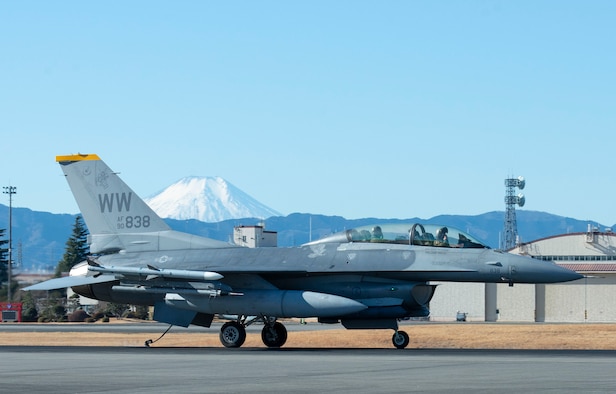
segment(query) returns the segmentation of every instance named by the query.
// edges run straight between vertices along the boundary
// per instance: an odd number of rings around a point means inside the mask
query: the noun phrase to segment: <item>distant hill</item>
[[[65,252],[66,242],[71,235],[76,215],[64,214],[56,214],[35,211],[25,208],[13,208],[12,228],[13,238],[13,260],[15,264],[22,263],[22,268],[32,271],[39,271],[46,272],[53,271]],[[8,207],[0,204],[0,228],[7,229],[6,234],[8,240]]]
[[[273,216],[264,221],[267,230],[278,231],[278,247],[297,246],[335,232],[359,226],[378,223],[416,222],[448,225],[466,231],[493,248],[498,248],[501,235],[503,231],[504,212],[496,211],[474,216],[452,215],[442,215],[427,219],[410,218],[406,219],[389,219],[369,218],[349,220],[339,216],[327,216],[314,214],[296,213],[286,216]],[[13,208],[13,258],[16,263],[22,262],[21,269],[29,271],[53,271],[64,253],[66,242],[71,234],[76,215],[50,213],[33,211],[26,208]],[[517,213],[518,232],[522,241],[526,242],[549,236],[567,233],[587,231],[588,224],[597,225],[601,228],[608,227],[597,223],[558,216],[543,212],[520,210]],[[234,225],[256,225],[264,219],[258,218],[233,219],[210,223],[191,219],[187,220],[165,219],[173,229],[224,241],[231,241]],[[0,203],[0,228],[8,228],[8,207]]]

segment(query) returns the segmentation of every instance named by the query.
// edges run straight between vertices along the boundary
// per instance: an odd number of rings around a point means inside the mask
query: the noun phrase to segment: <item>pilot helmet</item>
[[[439,229],[438,228],[436,235],[437,233],[437,238],[444,238],[445,236],[448,232],[448,228],[447,227],[443,227]]]

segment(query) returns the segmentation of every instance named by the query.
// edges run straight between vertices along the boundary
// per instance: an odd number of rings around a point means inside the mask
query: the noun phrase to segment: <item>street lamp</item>
[[[3,194],[9,194],[9,234],[8,257],[8,268],[7,272],[8,276],[8,281],[7,300],[10,304],[11,300],[11,287],[12,265],[12,195],[16,193],[16,187],[10,186],[3,187]]]

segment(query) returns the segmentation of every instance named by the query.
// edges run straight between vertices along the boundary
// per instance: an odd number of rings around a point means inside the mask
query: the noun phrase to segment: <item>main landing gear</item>
[[[286,343],[287,337],[287,331],[284,325],[281,323],[274,321],[273,323],[265,324],[261,334],[262,342],[268,347],[273,348],[277,348],[281,347]]]
[[[221,329],[219,336],[221,343],[226,347],[230,348],[234,348],[241,347],[245,341],[246,337],[246,333],[245,326],[235,321],[224,323]]]
[[[236,321],[231,321],[224,324],[221,329],[219,337],[221,342],[225,347],[232,348],[237,348],[242,346],[246,338],[246,331],[245,327],[257,321],[264,321],[264,326],[261,335],[262,340],[265,345],[270,348],[277,348],[281,347],[286,343],[287,337],[287,331],[285,327],[282,323],[276,321],[276,317],[267,317],[263,317],[250,320],[245,317],[240,318]]]
[[[262,341],[268,348],[280,348],[285,344],[288,337],[287,330],[283,324],[279,322],[273,317],[266,317],[247,319],[245,316],[235,321],[231,321],[224,324],[221,329],[220,334],[220,341],[225,347],[232,348],[237,348],[242,346],[246,339],[246,327],[251,324],[261,320],[264,324],[261,334]],[[392,337],[392,344],[398,349],[404,349],[409,345],[410,339],[408,334],[404,331],[396,330]]]

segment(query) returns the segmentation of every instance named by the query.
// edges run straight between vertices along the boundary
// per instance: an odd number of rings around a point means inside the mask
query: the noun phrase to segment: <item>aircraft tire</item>
[[[219,336],[221,342],[225,347],[232,348],[237,348],[242,346],[245,341],[246,337],[246,331],[244,327],[240,324],[236,322],[226,322],[222,327]]]
[[[403,349],[407,347],[410,341],[409,335],[404,331],[397,331],[393,334],[392,341],[393,345],[398,349]]]
[[[277,348],[281,347],[286,343],[287,337],[287,331],[285,326],[282,323],[276,322],[272,325],[265,325],[263,329],[261,334],[262,340],[265,345],[270,348]]]

